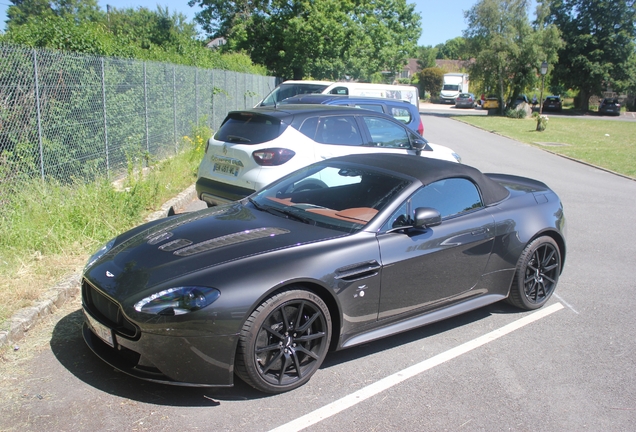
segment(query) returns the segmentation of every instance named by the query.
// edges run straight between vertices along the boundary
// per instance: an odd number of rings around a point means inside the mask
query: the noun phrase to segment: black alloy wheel
[[[552,295],[556,287],[561,270],[561,255],[557,244],[552,238],[545,236],[536,239],[526,246],[519,259],[509,295],[508,302],[522,309],[533,310],[542,307]]]
[[[306,383],[322,364],[328,350],[331,334],[331,320],[328,308],[322,299],[313,293],[305,290],[293,289],[279,293],[264,301],[250,316],[244,324],[239,339],[235,368],[238,376],[256,389],[268,393],[280,393],[294,389]]]

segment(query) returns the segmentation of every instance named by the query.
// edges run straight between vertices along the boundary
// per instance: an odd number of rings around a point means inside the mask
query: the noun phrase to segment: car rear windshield
[[[471,94],[463,93],[459,95],[459,99],[460,98],[466,99],[471,98]]]
[[[272,117],[247,112],[243,113],[230,113],[218,131],[214,136],[216,140],[241,144],[258,144],[273,140],[282,134],[286,127],[280,120]]]
[[[328,86],[328,84],[318,84],[297,83],[293,84],[282,84],[271,92],[262,102],[260,106],[271,106],[286,99],[297,95],[308,94],[318,94],[323,92]]]

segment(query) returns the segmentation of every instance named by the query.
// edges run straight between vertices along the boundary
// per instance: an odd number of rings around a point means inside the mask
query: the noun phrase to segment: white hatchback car
[[[411,154],[415,157],[422,156],[457,162],[461,162],[460,156],[445,146],[431,144],[400,122],[385,114],[357,108],[321,105],[281,105],[277,107],[262,107],[228,113],[217,133],[208,141],[204,156],[199,166],[196,187],[198,197],[211,206],[241,199],[259,190],[270,183],[298,169],[318,161],[347,154],[382,153]]]

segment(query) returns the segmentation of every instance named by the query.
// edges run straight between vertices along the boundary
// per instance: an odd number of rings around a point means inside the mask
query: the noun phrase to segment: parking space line
[[[580,313],[571,305],[567,302],[561,297],[555,293],[554,294],[554,295],[558,300],[575,313],[578,314]]]
[[[550,315],[564,308],[560,302],[551,305],[491,332],[437,355],[380,380],[355,392],[325,406],[274,429],[269,432],[292,432],[299,431],[337,414],[373,396],[398,384],[423,372],[484,345],[523,327]]]

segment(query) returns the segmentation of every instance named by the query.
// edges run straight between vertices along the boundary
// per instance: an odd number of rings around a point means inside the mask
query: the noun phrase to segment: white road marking
[[[564,300],[558,295],[556,293],[552,294],[562,303],[567,307],[575,313],[578,314],[580,313],[572,307],[569,303]]]
[[[323,420],[335,415],[379,393],[423,372],[486,344],[547,316],[564,308],[561,303],[556,303],[493,331],[405,369],[387,377],[325,406],[274,429],[269,432],[293,432],[300,431]]]

